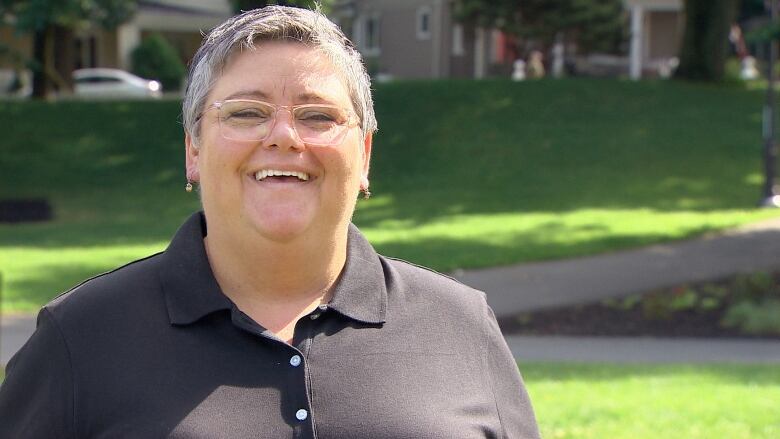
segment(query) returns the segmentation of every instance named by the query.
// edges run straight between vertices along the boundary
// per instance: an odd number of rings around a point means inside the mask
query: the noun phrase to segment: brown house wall
[[[681,22],[682,14],[674,11],[654,11],[649,13],[649,19],[651,31],[649,49],[649,59],[674,57],[679,54],[682,35],[682,27]]]
[[[379,57],[379,70],[384,73],[388,73],[394,76],[408,78],[428,78],[432,76],[433,67],[432,62],[433,55],[432,38],[425,40],[418,39],[416,33],[416,16],[418,7],[426,3],[410,2],[399,2],[399,4],[387,8],[380,13],[380,41],[381,53]]]
[[[100,67],[119,68],[119,62],[116,50],[117,44],[117,32],[114,30],[103,30],[98,33],[97,39],[98,45],[98,66]]]

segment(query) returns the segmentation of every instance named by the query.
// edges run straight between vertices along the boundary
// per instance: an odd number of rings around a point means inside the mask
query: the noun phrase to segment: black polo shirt
[[[429,270],[378,255],[353,225],[349,231],[347,263],[336,285],[332,302],[297,321],[292,347],[283,342],[243,313],[222,293],[210,268],[203,244],[206,228],[203,214],[195,214],[181,227],[166,251],[89,280],[55,299],[40,311],[36,332],[10,363],[0,393],[0,438],[319,438],[323,439],[440,438],[535,438],[539,436],[532,409],[517,368],[482,293]]]

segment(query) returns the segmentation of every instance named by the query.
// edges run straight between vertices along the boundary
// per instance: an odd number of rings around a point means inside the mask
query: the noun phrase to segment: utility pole
[[[778,44],[774,35],[769,41],[769,57],[767,71],[768,85],[767,89],[766,102],[763,113],[764,159],[764,170],[765,177],[762,194],[761,207],[780,207],[780,195],[775,184],[777,152],[776,137],[776,125],[775,80],[774,64],[778,57]],[[771,26],[776,26],[778,15],[778,0],[769,0]]]

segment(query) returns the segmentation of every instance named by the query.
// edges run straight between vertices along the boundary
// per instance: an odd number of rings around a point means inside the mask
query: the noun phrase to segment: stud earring
[[[363,199],[367,200],[368,199],[370,198],[372,194],[369,190],[368,188],[361,188],[361,192],[363,193]]]
[[[193,188],[192,182],[188,180],[185,186],[185,191],[189,193],[192,192]]]

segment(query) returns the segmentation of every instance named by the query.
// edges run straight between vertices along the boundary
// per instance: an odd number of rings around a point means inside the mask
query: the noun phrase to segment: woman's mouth
[[[310,178],[309,174],[304,172],[284,170],[270,169],[264,169],[256,172],[254,176],[256,181],[278,181],[283,182],[288,181],[292,182],[299,181],[307,182]]]

